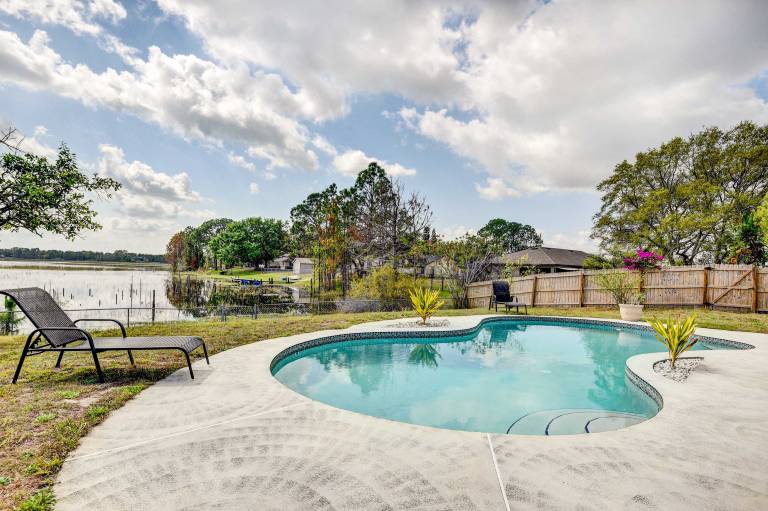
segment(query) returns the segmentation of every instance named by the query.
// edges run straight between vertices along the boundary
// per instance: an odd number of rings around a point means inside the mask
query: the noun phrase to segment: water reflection
[[[170,278],[165,282],[167,299],[174,306],[181,309],[192,308],[214,308],[221,305],[230,306],[250,306],[266,304],[288,303],[292,302],[292,291],[289,287],[276,285],[246,286],[213,280],[197,279],[187,276]]]
[[[438,359],[442,358],[436,347],[431,344],[416,344],[412,349],[407,360],[411,363],[427,367],[438,368]]]

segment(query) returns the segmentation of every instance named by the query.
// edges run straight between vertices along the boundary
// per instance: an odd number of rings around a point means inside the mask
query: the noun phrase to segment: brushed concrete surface
[[[224,509],[252,510],[357,509],[495,510],[516,509],[768,509],[768,335],[699,329],[699,333],[754,344],[754,351],[706,351],[703,364],[681,385],[654,372],[651,365],[665,356],[652,353],[631,358],[627,365],[662,394],[665,406],[655,418],[629,428],[600,434],[548,437],[501,435],[444,430],[389,421],[338,409],[311,400],[284,387],[271,376],[268,366],[275,355],[292,344],[345,331],[317,332],[255,343],[214,355],[210,366],[197,362],[193,381],[183,369],[146,390],[92,431],[68,458],[56,481],[57,509],[162,510]],[[449,330],[475,326],[485,315],[450,319]],[[346,331],[386,331],[389,321],[354,326]]]

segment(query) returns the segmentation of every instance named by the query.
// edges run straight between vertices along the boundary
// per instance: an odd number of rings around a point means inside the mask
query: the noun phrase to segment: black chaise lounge
[[[527,304],[520,302],[516,295],[510,296],[509,289],[509,284],[505,281],[493,281],[492,283],[493,293],[490,298],[489,303],[489,311],[494,306],[497,313],[498,311],[498,306],[501,305],[505,307],[505,311],[508,312],[514,307],[519,315],[519,307],[524,307],[525,314],[528,315]]]
[[[142,337],[127,337],[125,328],[120,321],[112,319],[79,319],[73,322],[68,316],[47,292],[39,288],[21,288],[15,289],[0,290],[0,293],[11,297],[36,328],[28,336],[13,379],[14,384],[18,379],[26,356],[36,355],[47,352],[60,352],[55,367],[60,367],[64,352],[88,352],[92,354],[99,382],[104,383],[104,376],[98,360],[98,353],[108,351],[127,351],[130,362],[134,363],[132,350],[181,350],[185,355],[191,378],[195,379],[189,353],[202,346],[206,361],[209,364],[207,350],[204,342],[200,337],[182,336]],[[118,325],[122,333],[122,337],[92,337],[90,333],[76,325],[81,322],[111,322]]]

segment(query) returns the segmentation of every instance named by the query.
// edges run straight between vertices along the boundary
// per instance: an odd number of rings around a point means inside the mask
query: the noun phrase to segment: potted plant
[[[599,286],[610,293],[617,305],[619,306],[621,318],[627,321],[639,321],[642,315],[643,307],[644,295],[639,292],[639,275],[623,270],[618,270],[613,272],[598,274],[597,281]]]

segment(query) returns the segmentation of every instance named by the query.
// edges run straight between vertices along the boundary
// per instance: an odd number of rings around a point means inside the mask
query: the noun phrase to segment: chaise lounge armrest
[[[116,324],[119,326],[122,333],[122,337],[125,338],[127,337],[126,330],[123,324],[119,320],[106,318],[85,318],[79,319],[73,321],[74,325],[80,322],[111,322]]]

